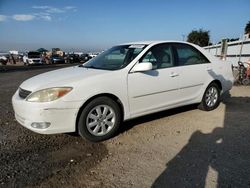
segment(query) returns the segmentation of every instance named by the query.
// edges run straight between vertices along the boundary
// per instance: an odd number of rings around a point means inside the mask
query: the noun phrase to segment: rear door
[[[208,59],[197,49],[189,44],[177,43],[172,45],[175,53],[176,60],[178,65],[181,69],[180,74],[180,96],[184,102],[186,101],[195,100],[200,94],[204,92],[204,84],[207,84],[208,80],[211,76],[209,73],[212,71],[212,66]]]

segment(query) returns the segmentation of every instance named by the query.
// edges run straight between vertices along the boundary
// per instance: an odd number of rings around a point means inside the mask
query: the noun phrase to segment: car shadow
[[[192,110],[197,109],[198,104],[191,104],[193,105],[189,105],[176,108],[159,112],[143,116],[130,120],[124,122],[120,128],[119,130],[120,130],[118,134],[121,133],[125,132],[137,125],[152,121],[163,118],[177,114]]]
[[[208,170],[211,168],[218,173],[217,182],[217,187],[250,187],[250,133],[250,97],[232,97],[223,100],[225,105],[224,126],[215,128],[211,133],[205,134],[198,130],[193,133],[188,142],[175,157],[166,164],[166,168],[155,181],[151,187],[176,187],[174,188],[183,187],[198,187],[200,188],[205,187]]]
[[[152,121],[170,116],[188,111],[197,109],[198,107],[198,102],[197,104],[193,104],[179,107],[163,111],[158,112],[151,114],[143,116],[123,122],[123,123],[120,128],[118,134],[120,134],[127,131],[137,125]],[[221,102],[226,101],[229,97],[230,99],[230,94],[227,90],[227,92],[223,93],[221,97]]]

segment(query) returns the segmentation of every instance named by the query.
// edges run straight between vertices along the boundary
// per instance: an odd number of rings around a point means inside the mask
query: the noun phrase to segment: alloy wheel
[[[97,105],[99,106],[95,106],[88,114],[86,120],[86,125],[88,130],[92,135],[97,136],[101,136],[105,135],[111,131],[115,124],[116,120],[116,116],[115,112],[113,108],[107,105]]]
[[[217,102],[219,97],[218,98],[219,94],[217,88],[216,88],[212,86],[213,87],[210,87],[207,91],[205,95],[205,101],[207,106],[209,107],[213,107]]]

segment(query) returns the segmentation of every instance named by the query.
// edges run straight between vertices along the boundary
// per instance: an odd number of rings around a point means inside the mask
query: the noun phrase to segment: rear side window
[[[185,44],[175,44],[174,47],[176,52],[176,56],[177,62],[179,66],[192,65],[201,64],[210,63],[206,57],[199,51],[193,47],[189,45]]]

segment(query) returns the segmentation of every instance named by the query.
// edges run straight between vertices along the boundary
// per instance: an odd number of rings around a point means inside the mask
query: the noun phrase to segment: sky
[[[219,41],[223,38],[237,38],[243,35],[246,23],[250,20],[250,0],[163,0],[69,0],[0,0],[0,51],[17,50],[22,51],[31,50],[35,50],[41,47],[48,49],[58,47],[66,51],[97,51],[108,48],[114,45],[126,42],[148,40],[183,40],[183,36],[187,36],[192,30],[201,28],[210,31],[211,42],[215,43]]]

